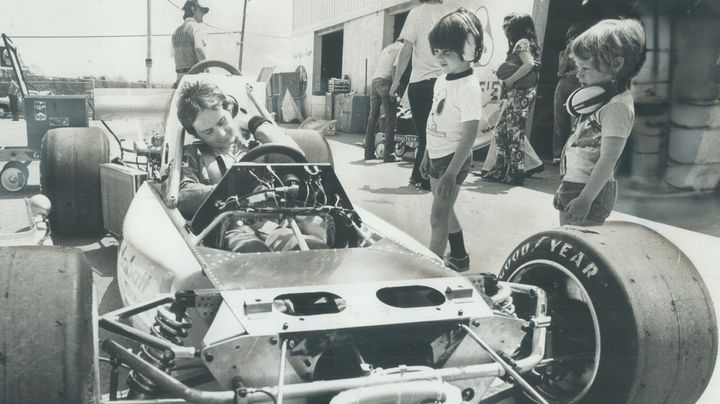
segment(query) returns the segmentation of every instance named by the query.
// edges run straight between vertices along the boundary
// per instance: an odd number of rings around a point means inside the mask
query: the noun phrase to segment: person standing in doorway
[[[201,5],[198,0],[187,0],[182,8],[184,21],[174,32],[172,36],[173,53],[175,62],[177,77],[175,87],[179,83],[181,79],[190,69],[193,66],[199,62],[206,59],[206,48],[207,46],[206,35],[201,25],[205,14],[209,13],[209,8]]]
[[[19,121],[19,101],[22,94],[21,93],[20,88],[14,76],[10,82],[8,93],[9,103],[13,121]]]
[[[442,72],[441,67],[431,51],[428,39],[428,35],[437,22],[451,11],[439,0],[418,0],[421,4],[410,11],[399,37],[403,42],[403,47],[399,54],[396,71],[390,93],[396,94],[400,84],[400,78],[412,58],[412,70],[408,88],[408,98],[412,113],[414,127],[419,139],[419,143],[416,153],[416,157],[410,179],[410,183],[424,190],[430,190],[430,182],[420,175],[420,164],[425,153],[426,141],[426,127],[433,100],[433,90],[436,79]]]
[[[559,56],[558,81],[554,94],[554,114],[553,137],[553,164],[558,165],[560,162],[563,148],[572,130],[572,119],[564,105],[569,95],[581,86],[576,76],[578,70],[576,65],[570,54],[569,45],[572,41],[581,32],[580,25],[576,23],[570,26],[566,34],[566,46],[561,52]]]
[[[374,148],[375,142],[376,126],[380,115],[380,106],[381,104],[385,115],[385,127],[384,156],[377,156],[377,158],[383,158],[384,162],[392,162],[396,161],[394,154],[394,139],[396,119],[396,106],[395,95],[390,93],[398,53],[402,47],[402,42],[398,41],[389,45],[383,49],[379,60],[377,64],[371,81],[370,104],[370,111],[368,119],[364,144],[364,159],[369,160],[375,158]]]

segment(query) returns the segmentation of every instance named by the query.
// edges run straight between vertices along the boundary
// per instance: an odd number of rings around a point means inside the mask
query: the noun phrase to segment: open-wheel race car
[[[228,171],[188,221],[176,208],[185,136],[175,114],[176,93],[169,109],[161,151],[152,155],[159,160],[132,198],[125,217],[117,260],[117,278],[124,308],[98,316],[93,296],[92,270],[81,252],[73,248],[15,247],[0,249],[0,401],[7,403],[88,403],[118,401],[132,403],[239,403],[250,402],[367,403],[490,402],[680,404],[695,402],[709,383],[717,352],[716,319],[709,293],[689,259],[673,244],[651,229],[630,223],[611,223],[599,228],[560,228],[533,235],[511,251],[499,274],[458,275],[417,241],[350,202],[335,173],[327,141],[312,131],[287,131],[300,148],[259,145]],[[41,171],[75,170],[58,190],[61,174],[43,181],[54,207],[53,231],[92,230],[92,223],[77,218],[98,213],[87,200],[97,191],[78,179],[97,180],[100,170],[76,155],[93,156],[93,165],[108,160],[107,140],[93,128],[75,129],[72,137],[46,137]],[[251,94],[262,86],[237,75],[189,74],[182,81],[206,80],[217,84],[250,114],[268,114]],[[130,369],[125,382],[119,379],[123,369]],[[106,371],[100,384],[100,362]],[[99,329],[108,337],[98,342]],[[253,235],[242,239],[249,227]]]

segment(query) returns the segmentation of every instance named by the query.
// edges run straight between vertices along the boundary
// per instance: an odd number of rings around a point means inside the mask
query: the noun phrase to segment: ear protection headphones
[[[462,12],[457,11],[457,14],[464,23],[467,37],[461,57],[463,61],[477,62],[480,58],[483,45],[482,35],[468,17]]]
[[[571,93],[566,102],[565,107],[568,113],[574,117],[578,117],[594,113],[618,94],[622,92],[614,82],[605,82],[599,84],[580,87]]]

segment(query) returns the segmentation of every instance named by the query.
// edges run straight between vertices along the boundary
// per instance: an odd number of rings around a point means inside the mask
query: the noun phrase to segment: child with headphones
[[[560,224],[587,226],[602,225],[613,209],[617,194],[617,186],[614,177],[614,170],[633,127],[634,119],[633,97],[629,90],[632,78],[638,73],[645,59],[645,35],[643,27],[636,19],[607,19],[599,22],[573,40],[570,45],[570,51],[578,67],[577,76],[582,86],[568,98],[568,112],[578,114],[579,121],[574,132],[567,142],[563,151],[561,165],[561,184],[554,197],[554,207],[559,210]]]
[[[482,112],[481,89],[471,65],[479,60],[483,46],[483,31],[479,19],[463,7],[441,18],[429,34],[428,38],[433,54],[445,74],[437,79],[434,86],[432,107],[427,124],[427,146],[420,167],[421,176],[430,181],[433,198],[431,213],[431,233],[430,250],[442,257],[449,241],[450,251],[444,261],[448,267],[459,272],[469,270],[469,258],[464,245],[462,229],[454,211],[454,206],[462,183],[469,173],[472,159],[471,153]]]

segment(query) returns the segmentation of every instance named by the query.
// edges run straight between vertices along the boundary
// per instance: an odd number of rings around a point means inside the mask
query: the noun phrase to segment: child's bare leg
[[[453,210],[453,207],[459,194],[460,187],[456,185],[448,197],[440,197],[437,193],[437,179],[431,177],[430,180],[433,193],[433,200],[431,212],[431,237],[429,249],[440,257],[443,257],[447,244],[447,239],[451,223],[451,216],[457,228],[459,224]]]

